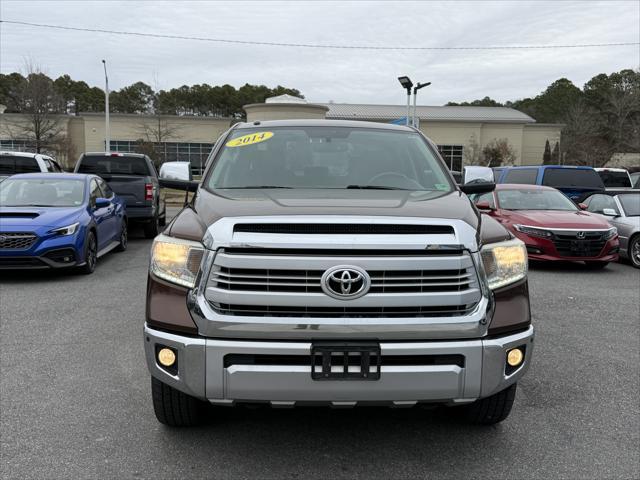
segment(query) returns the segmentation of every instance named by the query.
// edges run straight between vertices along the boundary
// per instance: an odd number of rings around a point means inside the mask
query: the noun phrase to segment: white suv
[[[21,173],[48,172],[58,173],[63,171],[59,164],[52,157],[43,154],[9,151],[0,151],[0,181],[9,176],[14,174]]]

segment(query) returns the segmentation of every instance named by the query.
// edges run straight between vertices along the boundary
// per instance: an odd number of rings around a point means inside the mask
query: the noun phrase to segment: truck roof
[[[414,128],[407,126],[374,122],[359,121],[351,120],[335,120],[313,119],[299,119],[295,120],[272,120],[266,121],[244,122],[239,123],[234,126],[235,129],[247,129],[259,127],[325,127],[362,128],[413,132],[417,131]]]

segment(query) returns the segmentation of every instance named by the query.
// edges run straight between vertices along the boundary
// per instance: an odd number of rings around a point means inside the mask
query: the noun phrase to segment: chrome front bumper
[[[277,364],[277,356],[311,356],[311,342],[244,341],[175,335],[144,326],[146,360],[151,374],[161,381],[187,394],[219,404],[231,404],[235,402],[270,402],[275,406],[291,406],[297,403],[323,403],[335,405],[353,405],[360,402],[385,402],[398,405],[410,405],[417,402],[462,403],[489,396],[506,388],[522,377],[528,368],[532,357],[534,334],[533,326],[520,333],[489,339],[413,342],[380,342],[382,357],[390,355],[406,357],[432,355],[460,355],[464,357],[464,366],[411,364],[381,366],[381,379],[374,381],[312,381],[310,365]],[[177,374],[173,375],[158,365],[155,354],[157,345],[171,347],[176,351],[178,360]],[[271,365],[225,365],[225,355],[268,355],[276,358]],[[505,374],[506,351],[517,346],[526,346],[525,359],[521,366],[510,375]]]

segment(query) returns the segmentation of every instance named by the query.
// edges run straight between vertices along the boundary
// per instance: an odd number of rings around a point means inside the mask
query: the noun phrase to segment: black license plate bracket
[[[313,342],[311,349],[311,375],[313,380],[349,380],[372,381],[380,379],[381,351],[379,343],[375,342]]]

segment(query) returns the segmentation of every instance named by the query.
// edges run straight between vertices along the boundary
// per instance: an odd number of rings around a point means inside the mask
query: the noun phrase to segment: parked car
[[[0,183],[0,268],[14,269],[61,268],[77,267],[86,274],[93,273],[98,258],[112,250],[124,251],[127,247],[127,220],[125,204],[100,177],[92,175],[70,174],[16,174]]]
[[[589,195],[583,201],[588,211],[606,216],[610,224],[617,229],[620,241],[620,255],[630,260],[634,267],[640,268],[640,192],[635,190],[611,190],[604,193],[597,193]]]
[[[633,188],[640,189],[640,166],[632,166],[627,169],[630,175],[631,180],[632,182]]]
[[[539,165],[535,166],[502,167],[494,169],[497,183],[543,185],[558,189],[570,198],[575,199],[586,193],[605,190],[605,186],[599,175],[592,167],[580,166]]]
[[[164,233],[153,241],[148,281],[144,346],[152,383],[153,406],[159,422],[174,426],[196,424],[204,404],[264,403],[279,406],[309,403],[348,406],[370,402],[409,406],[424,402],[460,407],[460,412],[473,422],[492,424],[506,419],[513,403],[517,381],[523,376],[531,359],[534,334],[530,319],[525,246],[490,216],[480,215],[464,193],[490,192],[495,186],[490,168],[466,167],[462,187],[456,185],[438,153],[421,133],[409,127],[368,122],[317,120],[287,120],[236,124],[217,142],[200,183],[189,182],[186,168],[173,167],[168,186],[197,192],[195,199],[174,218]]]
[[[584,261],[588,267],[596,269],[604,268],[609,262],[618,260],[619,243],[616,228],[609,225],[607,221],[600,216],[583,211],[558,190],[549,187],[529,185],[507,184],[496,185],[495,192],[471,196],[477,208],[489,214],[525,243],[530,260],[550,261],[563,260]]]
[[[11,175],[22,173],[45,172],[59,173],[63,171],[57,161],[48,155],[24,152],[6,151],[0,151],[0,181]]]
[[[628,171],[622,168],[595,168],[594,170],[599,174],[606,188],[631,188],[633,185],[631,178]]]
[[[152,238],[156,236],[166,221],[166,205],[162,199],[156,169],[151,159],[145,155],[133,153],[116,153],[95,152],[82,154],[76,164],[74,172],[96,174],[103,178],[109,185],[114,192],[126,202],[128,221],[143,224],[145,237]]]

